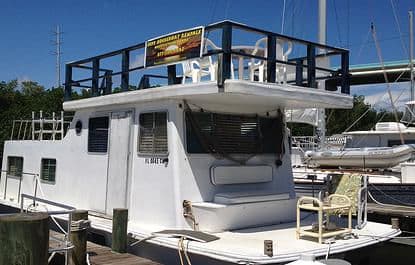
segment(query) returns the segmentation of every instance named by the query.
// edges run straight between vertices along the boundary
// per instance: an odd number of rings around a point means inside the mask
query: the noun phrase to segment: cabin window
[[[151,113],[144,113],[140,114],[139,119],[140,130],[138,152],[144,154],[167,154],[168,150],[167,139],[167,112],[153,112]]]
[[[89,120],[88,133],[88,152],[106,153],[107,152],[108,142],[108,133],[109,121],[109,117],[96,117],[94,118],[90,118]]]
[[[253,115],[239,115],[223,114],[207,112],[196,112],[187,110],[185,115],[186,125],[186,141],[188,153],[212,153],[225,158],[227,154],[264,154],[268,153],[283,154],[283,138],[284,126],[281,113],[280,111],[276,117],[261,117]]]
[[[48,182],[55,182],[56,174],[56,159],[47,159],[45,158],[41,160],[41,180]]]
[[[8,160],[8,165],[7,172],[8,176],[13,177],[20,178],[22,177],[23,167],[23,157],[16,157],[10,156],[6,159]]]

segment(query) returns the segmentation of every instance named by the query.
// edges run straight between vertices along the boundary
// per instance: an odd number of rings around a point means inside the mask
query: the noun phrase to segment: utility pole
[[[61,85],[61,59],[62,51],[61,53],[62,37],[62,33],[61,29],[59,25],[56,25],[56,29],[53,32],[55,39],[52,41],[54,46],[56,47],[56,49],[52,54],[56,56],[56,87],[60,87]]]

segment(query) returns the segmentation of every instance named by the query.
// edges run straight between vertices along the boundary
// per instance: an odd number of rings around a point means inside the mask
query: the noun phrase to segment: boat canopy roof
[[[111,94],[136,91],[148,95],[144,90],[158,90],[162,87],[174,86],[180,88],[206,82],[211,86],[216,86],[216,93],[224,93],[227,81],[245,82],[263,89],[264,85],[271,89],[277,89],[285,87],[289,90],[294,87],[309,91],[312,95],[317,89],[332,96],[343,98],[340,108],[351,107],[349,97],[349,52],[343,49],[320,44],[267,31],[227,20],[220,22],[166,34],[128,47],[88,58],[66,63],[65,88],[65,102],[75,101],[86,97],[103,99]],[[305,102],[303,94],[303,104],[293,104],[299,107],[324,107],[321,105],[336,105],[321,100]],[[328,67],[326,63],[332,59],[340,66],[336,68]],[[75,105],[71,103],[66,103],[67,108],[72,109]],[[295,102],[288,100],[285,105]],[[87,101],[82,102],[95,102],[95,100]],[[295,93],[302,93],[298,89]]]

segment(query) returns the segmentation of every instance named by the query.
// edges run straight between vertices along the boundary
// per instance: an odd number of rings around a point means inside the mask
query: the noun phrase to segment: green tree
[[[40,95],[44,92],[45,88],[37,83],[38,82],[30,81],[23,81],[21,84],[22,89],[22,93],[27,96],[36,96]]]
[[[370,104],[365,103],[365,98],[361,95],[359,96],[355,95],[353,99],[353,109],[330,109],[326,110],[326,123],[327,135],[331,135],[341,133],[347,129],[354,123],[356,124],[349,130],[369,130],[374,127],[377,120],[376,118],[377,116],[376,110],[371,108]],[[360,116],[365,115],[362,117]]]

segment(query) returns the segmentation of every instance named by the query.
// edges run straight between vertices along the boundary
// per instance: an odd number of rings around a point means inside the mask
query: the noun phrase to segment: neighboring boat
[[[398,122],[380,122],[375,125],[375,130],[361,131],[355,131],[345,132],[341,135],[346,139],[345,148],[373,147],[392,147],[397,145],[410,144],[415,144],[415,127],[409,127],[402,123]]]
[[[415,148],[411,145],[399,145],[392,147],[376,147],[354,148],[347,148],[340,150],[307,151],[305,154],[305,160],[307,164],[316,167],[336,167],[359,168],[363,169],[374,168],[380,169],[391,168],[411,159]]]
[[[327,246],[306,238],[296,239],[296,196],[290,159],[288,135],[283,113],[286,108],[351,108],[353,99],[349,94],[348,51],[288,37],[229,21],[225,21],[206,26],[177,32],[123,49],[67,64],[64,109],[75,113],[66,131],[63,119],[34,119],[26,123],[32,126],[15,126],[20,132],[12,133],[13,139],[5,143],[2,173],[0,181],[1,204],[18,207],[22,194],[37,195],[51,201],[89,210],[94,231],[111,232],[111,217],[114,208],[129,208],[128,231],[133,238],[146,241],[135,245],[132,251],[172,264],[177,262],[167,260],[168,254],[184,248],[201,264],[217,264],[222,261],[243,264],[284,263],[298,259],[303,252],[318,257],[329,254],[342,253],[385,241],[401,232],[389,225],[367,222],[366,226],[352,229],[354,236],[336,238],[335,243]],[[269,47],[250,47],[233,45],[232,39],[239,31],[258,35],[258,40],[266,35]],[[316,52],[328,52],[317,57],[339,56],[342,60],[342,69],[326,69],[317,63]],[[317,82],[325,82],[320,74],[325,70],[331,82],[336,81],[341,88],[336,91],[317,89]],[[283,48],[292,45],[308,51],[306,57],[285,58]],[[91,87],[92,98],[70,100],[75,87]],[[121,58],[121,71],[100,67],[100,61]],[[133,75],[132,71],[140,71],[141,80],[139,89],[131,91],[130,79],[139,75]],[[141,54],[144,62],[138,67],[129,62],[132,52]],[[112,76],[121,76],[121,93],[113,93]],[[164,86],[151,85],[150,78],[161,78],[166,81]],[[76,70],[90,71],[90,77],[76,78]],[[302,221],[311,226],[316,216],[307,214]],[[265,57],[251,54],[260,49]],[[179,48],[170,51],[171,43],[177,44]],[[158,74],[145,72],[157,67]],[[179,244],[190,237],[198,240]],[[320,73],[319,81],[315,79],[317,66]],[[219,34],[219,41],[213,38]]]

